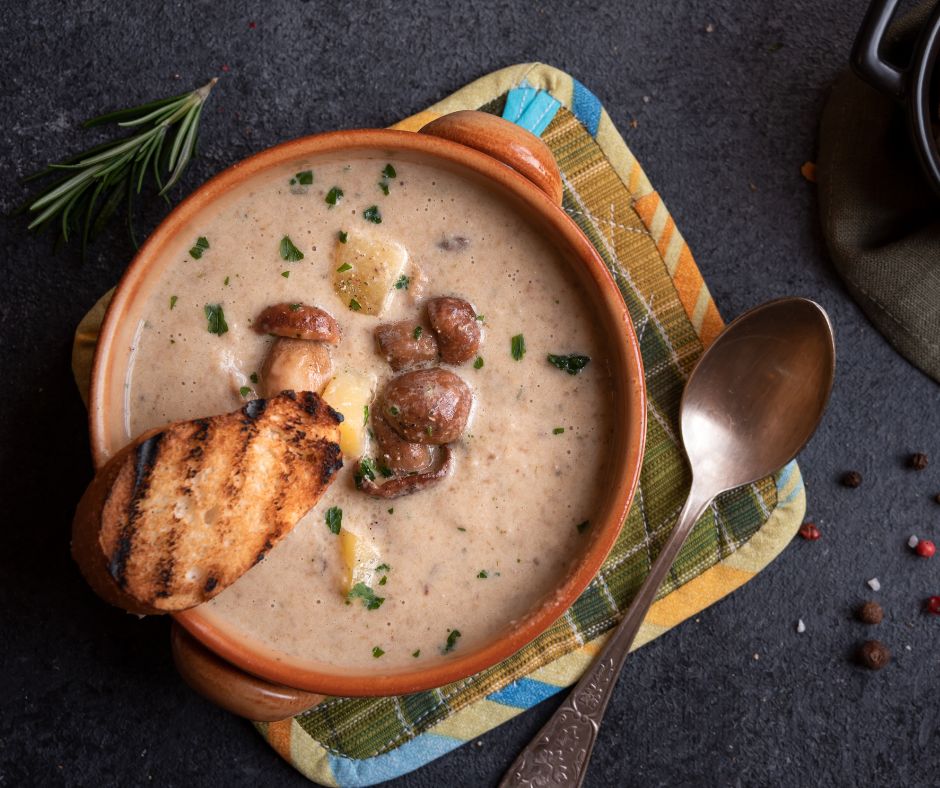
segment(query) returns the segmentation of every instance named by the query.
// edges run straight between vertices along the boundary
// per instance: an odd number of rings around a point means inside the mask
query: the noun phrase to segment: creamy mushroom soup
[[[550,596],[588,540],[592,517],[604,494],[612,417],[611,380],[597,323],[575,277],[538,230],[484,183],[423,163],[361,155],[344,161],[316,159],[252,176],[167,247],[166,272],[148,302],[132,351],[125,398],[127,439],[166,422],[225,412],[300,377],[345,416],[342,439],[345,466],[316,507],[259,564],[206,605],[213,618],[245,638],[290,658],[381,672],[449,658],[484,646]],[[434,410],[426,423],[406,409],[426,407],[431,377],[454,407]],[[401,497],[382,497],[384,484],[397,484]],[[292,335],[292,311],[307,322]],[[395,451],[377,441],[397,441]]]

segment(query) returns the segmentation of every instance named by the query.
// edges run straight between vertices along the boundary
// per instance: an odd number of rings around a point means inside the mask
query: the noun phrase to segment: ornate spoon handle
[[[582,786],[595,741],[616,681],[638,630],[663,580],[696,521],[715,496],[697,490],[694,482],[674,528],[624,617],[613,632],[597,658],[566,699],[532,741],[519,755],[502,780],[499,787],[518,786]]]

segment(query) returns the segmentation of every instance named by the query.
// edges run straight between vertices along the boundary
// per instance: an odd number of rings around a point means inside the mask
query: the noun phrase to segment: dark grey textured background
[[[247,154],[290,137],[334,128],[387,125],[502,65],[538,59],[571,72],[599,96],[673,212],[726,318],[773,296],[802,293],[827,307],[838,331],[839,371],[828,418],[801,459],[809,493],[809,510],[825,534],[816,544],[798,540],[762,575],[727,599],[633,656],[603,727],[588,783],[594,786],[926,786],[940,784],[940,620],[921,613],[921,599],[940,592],[940,559],[918,561],[903,546],[910,532],[940,536],[940,445],[938,387],[900,359],[870,327],[833,275],[817,231],[815,189],[800,177],[800,164],[813,158],[817,120],[831,78],[842,68],[864,4],[861,0],[557,3],[358,3],[345,6],[309,3],[5,2],[0,67],[0,207],[5,213],[25,196],[16,176],[90,142],[77,123],[95,112],[189,89],[216,75],[223,77],[205,115],[202,154],[184,181],[186,191]],[[68,556],[68,528],[74,505],[90,474],[82,407],[68,371],[71,334],[80,317],[117,278],[133,251],[119,228],[98,244],[85,266],[72,254],[51,257],[46,239],[26,237],[22,221],[0,222],[2,363],[0,605],[0,785],[301,785],[304,781],[269,750],[248,724],[213,708],[182,686],[169,661],[165,621],[138,621],[101,605],[84,586]],[[398,783],[411,786],[493,784],[556,704],[553,700]],[[870,634],[849,615],[877,574],[888,620],[875,631],[895,652],[895,661],[881,673],[865,673],[847,660],[856,642]],[[904,456],[914,449],[939,455],[920,475],[904,468]],[[854,492],[834,482],[847,467],[860,468],[867,481]],[[151,228],[164,210],[156,205],[141,223]],[[798,617],[808,624],[804,636],[793,632]]]

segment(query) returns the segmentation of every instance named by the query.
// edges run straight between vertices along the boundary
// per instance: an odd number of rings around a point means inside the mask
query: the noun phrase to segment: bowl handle
[[[883,59],[879,51],[899,0],[872,0],[855,40],[851,55],[851,65],[856,74],[875,88],[897,99],[903,98],[905,91],[905,83],[906,73]]]
[[[559,169],[549,148],[542,140],[523,128],[498,116],[478,111],[464,110],[444,115],[421,128],[420,133],[432,135],[476,149],[489,155],[523,175],[551,198],[554,203],[560,205],[562,201],[562,181]]]
[[[324,696],[272,683],[250,675],[218,657],[197,641],[178,624],[173,622],[171,632],[171,645],[174,662],[182,677],[190,687],[219,707],[253,721],[270,722],[281,720],[295,715],[319,703]]]

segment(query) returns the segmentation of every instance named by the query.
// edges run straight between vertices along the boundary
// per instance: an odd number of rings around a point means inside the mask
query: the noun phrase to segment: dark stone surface
[[[223,76],[205,117],[202,154],[184,181],[187,190],[240,157],[288,137],[335,128],[388,125],[498,67],[538,58],[573,73],[599,96],[672,210],[726,318],[775,295],[802,294],[821,300],[836,324],[840,365],[829,417],[801,459],[820,542],[796,542],[765,572],[737,593],[635,654],[618,688],[590,770],[588,785],[749,786],[929,786],[940,781],[940,620],[921,613],[921,599],[940,592],[940,563],[914,558],[904,546],[910,532],[940,537],[940,445],[938,387],[894,354],[847,297],[826,259],[817,228],[814,188],[800,177],[800,164],[813,158],[817,120],[829,82],[843,66],[864,2],[839,0],[588,3],[412,3],[322,4],[51,2],[4,2],[4,36],[0,56],[0,208],[7,212],[25,196],[15,178],[96,138],[76,126],[95,112],[192,88],[213,75]],[[138,621],[102,606],[85,587],[68,556],[68,527],[75,502],[90,475],[83,409],[69,375],[70,335],[81,316],[118,276],[133,251],[120,228],[114,228],[83,266],[74,253],[51,257],[46,239],[27,237],[21,220],[0,224],[4,276],[0,312],[3,406],[0,434],[3,506],[0,785],[301,785],[304,781],[269,750],[248,724],[211,707],[181,685],[170,665],[165,621]],[[493,784],[558,703],[553,700],[399,782],[411,786]],[[886,621],[870,630],[850,618],[872,575],[881,578]],[[848,660],[855,646],[875,632],[896,657],[881,673],[864,672]],[[905,456],[918,449],[937,458],[920,474],[904,469]],[[866,480],[858,490],[841,489],[835,480],[847,468],[859,468]],[[141,223],[150,229],[165,209],[154,204]],[[804,636],[793,632],[798,617],[808,624]]]

